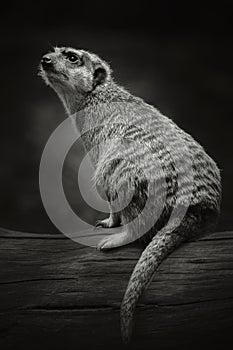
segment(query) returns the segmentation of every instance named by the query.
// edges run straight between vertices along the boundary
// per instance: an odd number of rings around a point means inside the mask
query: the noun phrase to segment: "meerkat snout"
[[[43,56],[41,60],[41,64],[43,68],[44,69],[46,70],[47,68],[52,66],[52,57],[48,54],[47,54]]]

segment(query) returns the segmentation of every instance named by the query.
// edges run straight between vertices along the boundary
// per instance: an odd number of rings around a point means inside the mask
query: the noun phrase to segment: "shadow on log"
[[[141,248],[136,244],[106,253],[74,243],[61,234],[43,234],[16,232],[0,229],[0,257],[1,261],[0,280],[0,345],[2,350],[19,348],[30,349],[124,349],[120,338],[119,315],[120,304],[131,273],[141,253]],[[144,294],[137,308],[132,342],[128,348],[137,349],[144,349],[149,346],[155,349],[187,349],[226,348],[226,342],[232,341],[233,321],[233,232],[214,233],[195,242],[184,244],[162,263],[149,288]]]

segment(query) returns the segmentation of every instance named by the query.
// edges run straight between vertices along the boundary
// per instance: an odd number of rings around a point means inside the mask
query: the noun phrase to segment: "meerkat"
[[[65,47],[56,48],[42,57],[40,65],[40,74],[47,84],[58,94],[69,116],[79,113],[75,123],[77,128],[83,132],[82,139],[87,152],[90,152],[95,171],[95,181],[104,191],[109,203],[110,217],[97,223],[104,228],[122,226],[120,233],[105,237],[98,245],[98,249],[106,250],[130,243],[134,239],[142,240],[147,244],[133,271],[121,305],[121,330],[123,341],[128,342],[131,336],[134,312],[137,303],[144,290],[149,284],[161,262],[184,242],[197,238],[204,233],[213,231],[220,213],[221,187],[220,172],[216,164],[199,143],[181,129],[169,118],[165,116],[156,109],[114,82],[110,66],[97,55],[84,50]],[[191,161],[190,171],[184,171],[184,162],[188,156]],[[135,220],[142,212],[148,201],[147,209],[139,221]],[[146,225],[157,214],[158,220],[152,225]],[[184,209],[185,213],[179,223],[179,212]],[[163,208],[158,214],[157,209],[163,201]],[[99,143],[107,145],[98,148]],[[160,167],[153,157],[160,161]],[[93,152],[93,145],[97,146]],[[179,210],[174,212],[174,207]]]

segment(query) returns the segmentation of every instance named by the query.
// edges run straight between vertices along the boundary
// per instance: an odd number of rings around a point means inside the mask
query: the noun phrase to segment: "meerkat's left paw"
[[[97,220],[95,226],[96,227],[110,228],[113,227],[113,223],[111,217],[107,218],[103,220]]]

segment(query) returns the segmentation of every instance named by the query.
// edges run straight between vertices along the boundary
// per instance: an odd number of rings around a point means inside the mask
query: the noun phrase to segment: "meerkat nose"
[[[52,60],[50,56],[48,55],[44,55],[41,60],[41,65],[42,63],[43,68],[46,68],[52,65]]]

